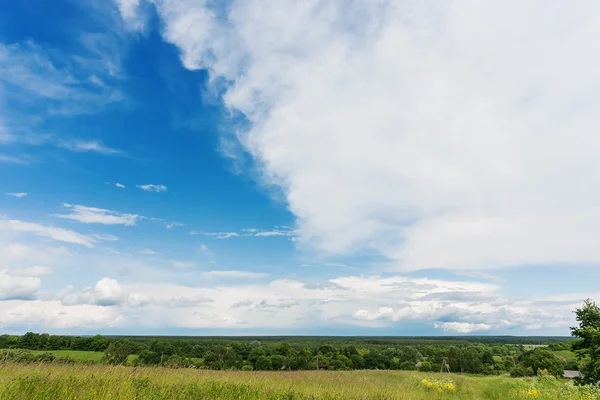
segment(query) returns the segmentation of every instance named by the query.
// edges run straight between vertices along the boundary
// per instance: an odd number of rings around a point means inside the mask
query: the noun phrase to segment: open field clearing
[[[71,365],[2,363],[0,367],[0,399],[7,399],[196,399],[267,399],[402,399],[406,400],[429,399],[534,399],[591,400],[600,399],[600,393],[595,388],[575,388],[571,382],[550,377],[519,379],[448,374],[433,374],[398,371],[314,371],[280,372],[204,371],[187,369],[114,367],[102,365]]]
[[[35,355],[47,353],[52,353],[55,357],[60,358],[67,358],[71,359],[76,362],[100,363],[104,354],[103,352],[88,351],[66,350],[25,350]],[[138,356],[134,354],[128,356],[128,364],[134,361]],[[20,351],[18,348],[13,350],[6,350],[9,351]]]

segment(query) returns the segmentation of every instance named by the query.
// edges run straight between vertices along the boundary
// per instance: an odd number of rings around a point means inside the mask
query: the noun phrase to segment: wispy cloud
[[[172,267],[178,269],[187,269],[192,268],[196,265],[195,264],[191,262],[178,261],[175,261],[171,262]]]
[[[71,211],[69,214],[57,214],[56,216],[61,218],[70,219],[85,223],[93,223],[109,225],[121,225],[132,226],[139,220],[143,218],[141,216],[134,214],[122,214],[112,210],[84,206],[80,205],[72,205],[64,202],[63,206]]]
[[[47,237],[59,241],[69,243],[82,245],[91,248],[97,240],[91,236],[87,236],[71,230],[22,221],[16,220],[5,220],[0,220],[0,229],[13,231],[17,232],[32,233],[43,237]]]
[[[289,236],[295,236],[296,234],[295,230],[286,227],[285,229],[260,230],[256,228],[248,228],[242,229],[238,232],[234,231],[228,232],[212,232],[190,231],[189,234],[192,235],[197,235],[201,234],[212,237],[215,239],[228,239],[236,237],[266,237]]]
[[[140,250],[141,255],[142,254],[149,255],[155,255],[159,253],[155,251],[147,248]]]
[[[23,198],[29,195],[28,194],[28,193],[23,192],[20,192],[16,193],[6,193],[6,195],[11,196],[18,198]]]
[[[26,276],[33,277],[46,276],[53,273],[53,269],[45,266],[35,266],[19,269],[12,269],[8,271],[11,275],[16,276]]]
[[[170,229],[174,227],[180,227],[185,226],[185,224],[177,222],[169,222],[165,225],[167,229]]]
[[[117,241],[120,239],[117,236],[109,234],[91,234],[90,236],[98,240],[103,241]]]
[[[31,163],[29,159],[21,157],[16,157],[3,154],[0,154],[0,163],[10,164],[21,165],[27,165]]]
[[[236,232],[220,232],[216,233],[205,233],[206,236],[212,236],[216,239],[227,239],[240,236],[241,235]]]
[[[122,154],[122,151],[107,146],[100,142],[95,140],[76,140],[72,141],[65,141],[57,142],[58,146],[74,152],[92,152],[101,154],[106,155],[113,155]]]
[[[145,191],[150,192],[163,192],[167,191],[167,187],[163,185],[158,184],[148,184],[144,185],[137,185],[137,187]]]
[[[60,138],[52,134],[40,134],[26,133],[28,134],[11,135],[9,140],[2,141],[2,137],[0,137],[0,145],[19,144],[29,146],[41,146],[46,145],[61,148],[69,151],[83,153],[96,153],[104,155],[123,155],[124,153],[120,150],[112,148],[104,144],[100,141],[91,139],[84,140],[74,139],[68,139]]]
[[[115,187],[122,188],[126,188],[126,185],[116,182],[112,183],[114,182],[105,182],[105,184],[110,185],[114,185]]]
[[[261,273],[248,271],[232,270],[215,270],[213,271],[208,271],[203,273],[204,276],[212,278],[240,279],[255,279],[268,278],[270,275],[267,273]]]

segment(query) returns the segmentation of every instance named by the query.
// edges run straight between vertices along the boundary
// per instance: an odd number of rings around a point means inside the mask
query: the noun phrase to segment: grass
[[[27,364],[3,363],[0,367],[0,399],[58,400],[65,399],[93,400],[98,399],[146,399],[151,400],[168,399],[185,400],[190,399],[217,400],[244,399],[253,400],[306,400],[313,399],[336,400],[384,400],[388,399],[419,400],[455,399],[466,400],[514,400],[527,399],[600,400],[600,392],[593,388],[575,388],[571,382],[550,377],[519,379],[504,377],[489,377],[452,374],[431,374],[402,371],[313,371],[279,372],[212,371],[185,369],[114,367],[98,364],[79,365]]]
[[[562,358],[567,361],[571,360],[576,358],[576,354],[574,352],[567,350],[561,350],[559,351],[554,351],[553,353],[557,356]]]
[[[104,352],[85,351],[63,350],[37,351],[38,350],[25,350],[35,355],[48,352],[53,354],[56,358],[70,358],[77,362],[85,362],[100,363],[102,359]],[[132,363],[139,355],[128,355],[128,363]]]

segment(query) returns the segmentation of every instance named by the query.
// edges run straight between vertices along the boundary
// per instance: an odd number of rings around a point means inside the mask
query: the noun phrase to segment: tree
[[[583,306],[575,311],[576,319],[579,323],[579,327],[571,327],[571,334],[578,338],[573,344],[573,349],[581,362],[581,367],[580,371],[583,376],[575,379],[575,383],[579,385],[596,384],[600,379],[600,307],[594,302],[587,299]]]
[[[540,370],[547,370],[552,375],[556,377],[562,376],[563,372],[563,362],[551,351],[545,348],[537,348],[524,354],[522,358],[522,363],[524,367],[530,367],[536,376]]]
[[[134,343],[127,339],[119,339],[119,340],[112,342],[107,348],[104,353],[103,362],[110,364],[116,365],[120,364],[122,365],[126,364],[128,356],[133,353],[134,347]]]

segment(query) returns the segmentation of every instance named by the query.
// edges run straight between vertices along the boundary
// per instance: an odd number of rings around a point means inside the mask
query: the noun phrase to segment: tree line
[[[559,376],[563,369],[577,369],[576,363],[570,365],[555,355],[551,350],[569,347],[570,343],[559,340],[552,340],[549,348],[529,350],[522,344],[497,344],[509,338],[498,338],[481,344],[467,340],[422,338],[419,345],[419,338],[255,338],[199,338],[107,337],[99,335],[86,337],[49,335],[29,332],[22,336],[0,335],[0,348],[39,350],[74,350],[104,352],[103,362],[114,364],[126,364],[131,355],[135,355],[133,364],[139,366],[161,365],[168,367],[188,367],[221,370],[305,370],[316,369],[320,366],[335,370],[372,369],[438,371],[483,374],[497,374],[510,372],[515,376],[535,375],[539,369]],[[48,360],[52,355],[45,355]]]

